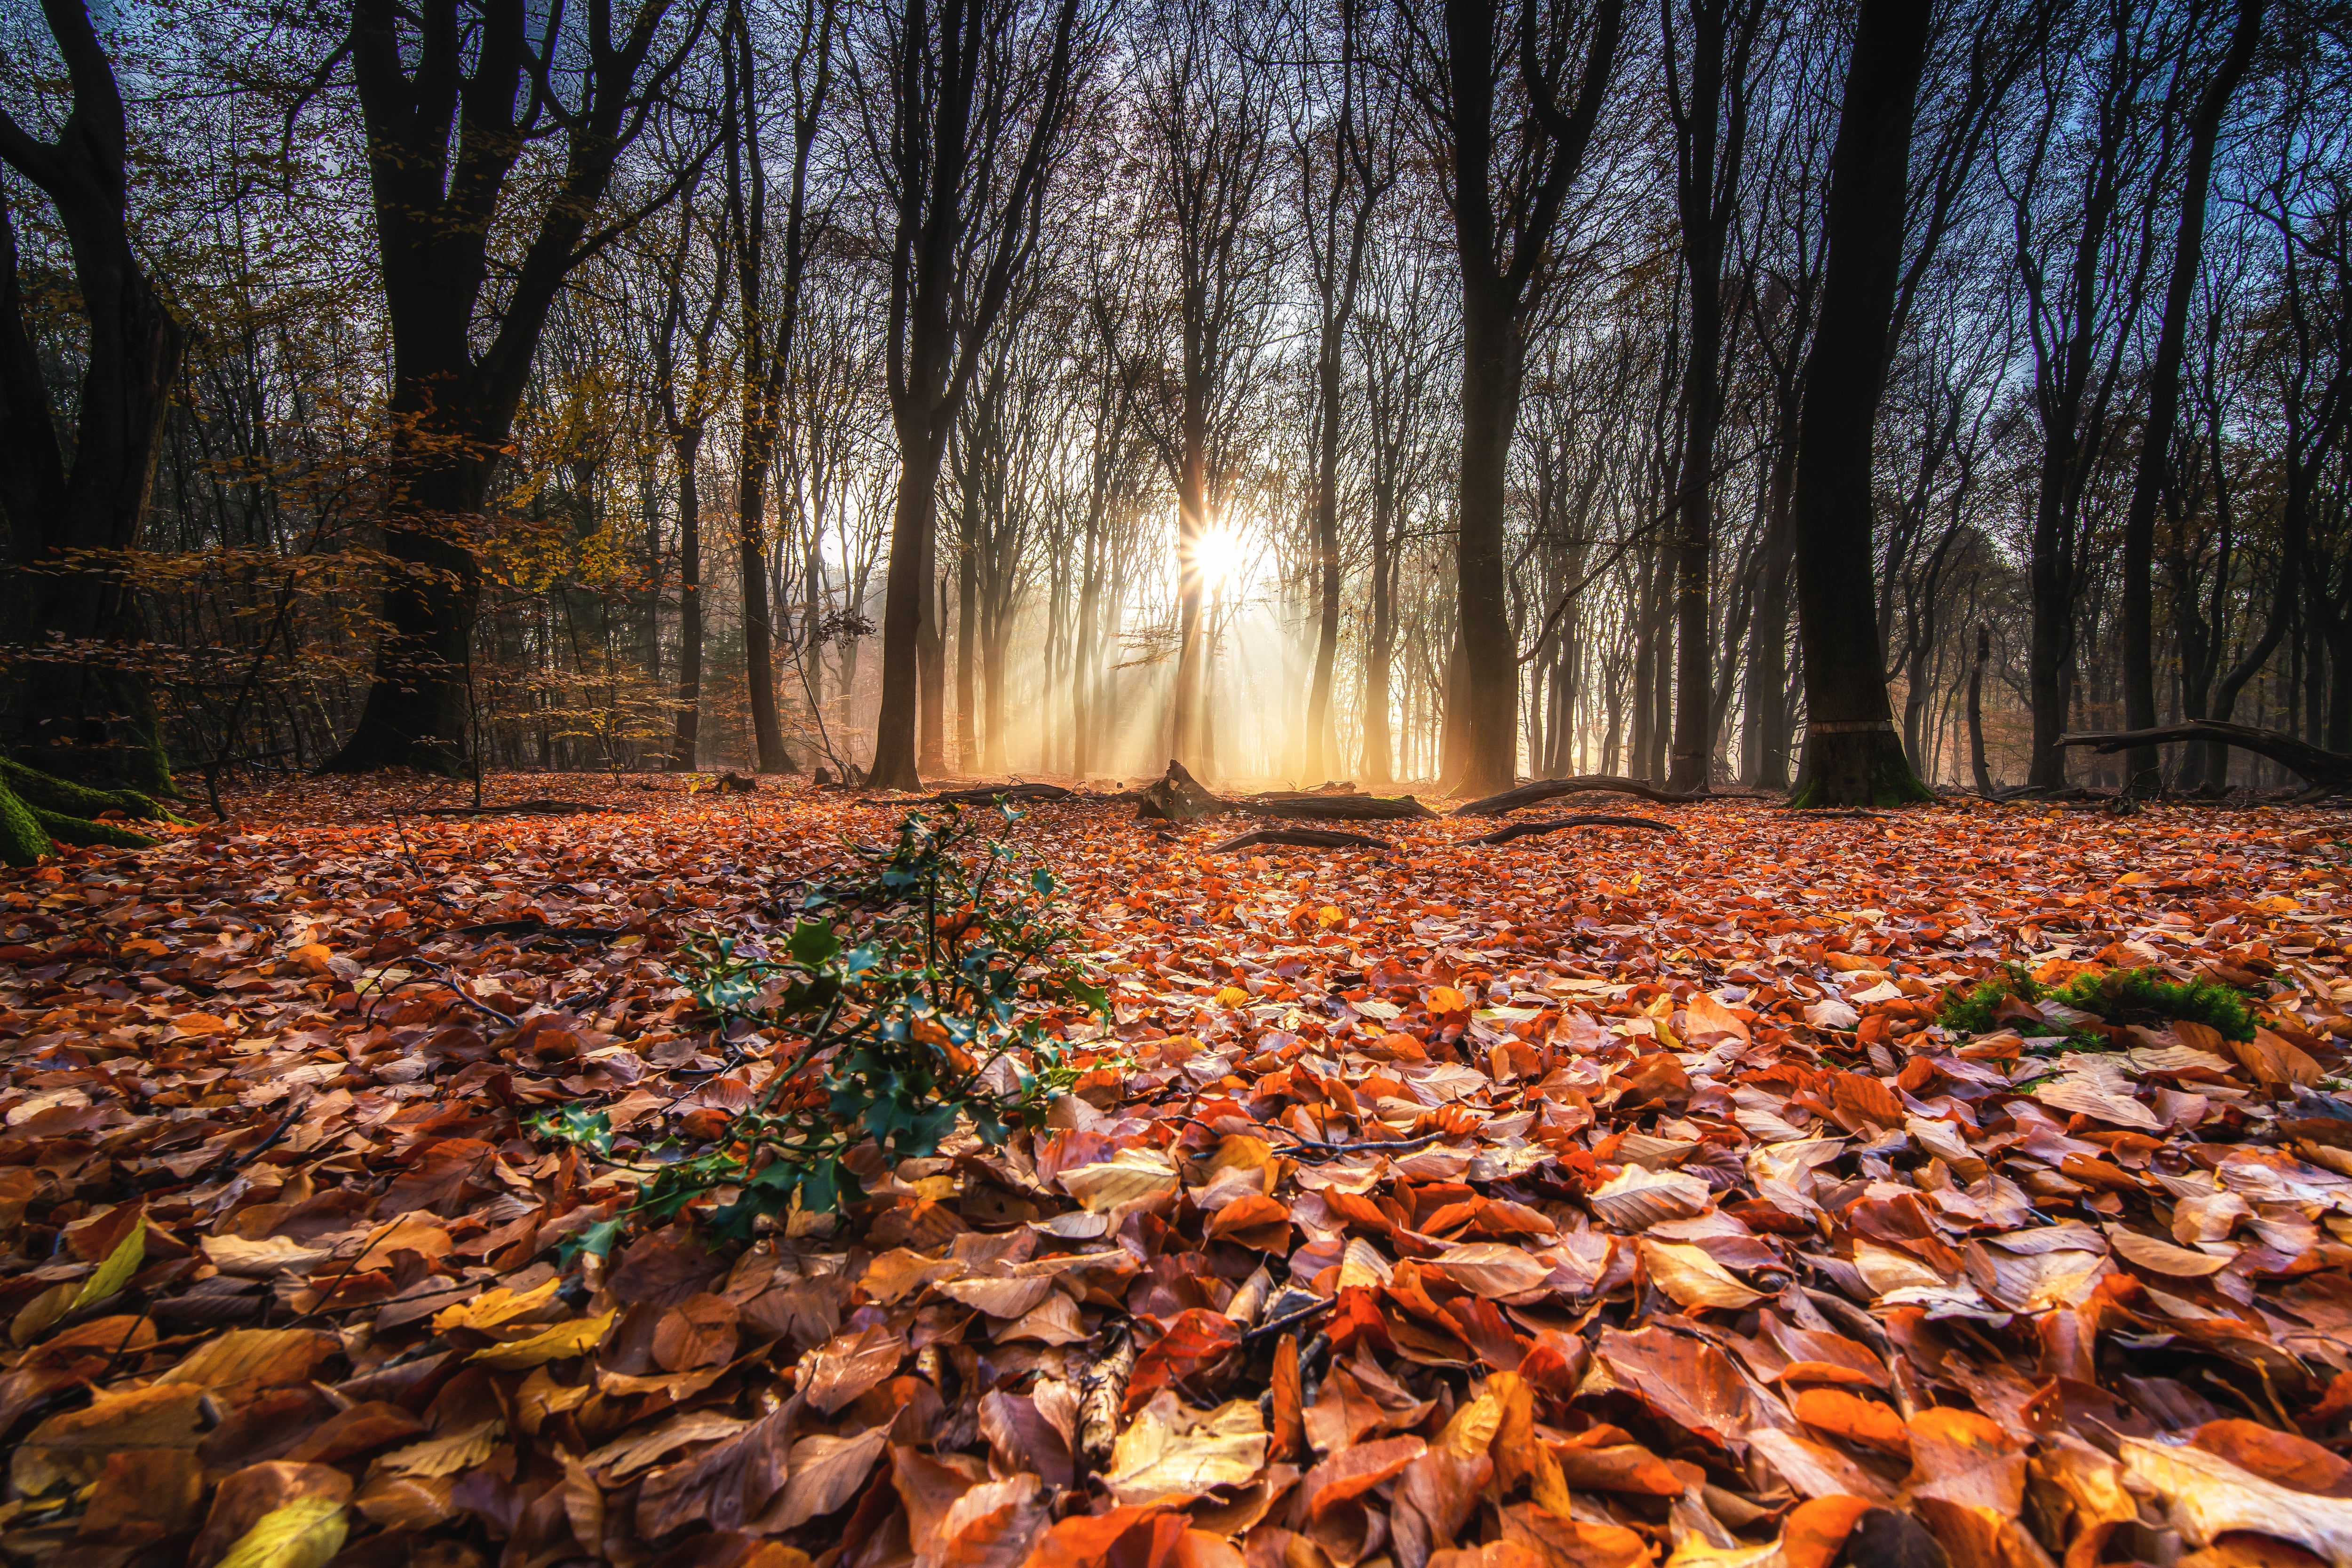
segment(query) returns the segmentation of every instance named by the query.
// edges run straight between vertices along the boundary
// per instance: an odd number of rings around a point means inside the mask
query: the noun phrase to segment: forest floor
[[[803,892],[891,837],[908,802],[801,787],[688,796],[674,778],[490,779],[491,802],[557,794],[612,810],[566,816],[419,814],[470,798],[442,785],[341,779],[230,793],[232,821],[0,874],[0,1436],[10,1452],[0,1554],[86,1568],[474,1568],[607,1561],[638,1568],[1616,1568],[1635,1565],[2352,1562],[2352,1109],[2333,1075],[2352,1036],[2352,819],[2314,809],[2081,810],[1966,803],[1867,816],[1801,818],[1754,800],[1637,809],[1680,832],[1596,829],[1471,847],[1491,820],[1360,823],[1390,851],[1209,852],[1233,824],[1157,828],[1118,803],[1038,805],[995,835],[1056,873],[1078,962],[1109,991],[1108,1019],[1054,1021],[1089,1071],[1036,1133],[871,1173],[862,1203],[715,1250],[689,1223],[629,1231],[603,1262],[565,1244],[626,1210],[650,1150],[720,1136],[774,1069],[758,1031],[716,1030],[677,974],[680,934],[788,931]],[[575,1103],[607,1113],[611,1156],[534,1135],[532,1113]],[[2036,985],[1956,1017],[1944,1000],[2014,962]],[[2098,977],[2131,972],[2142,988],[2099,1011]]]

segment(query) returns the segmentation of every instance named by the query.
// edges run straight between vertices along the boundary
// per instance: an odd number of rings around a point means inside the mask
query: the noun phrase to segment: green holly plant
[[[665,1223],[707,1197],[725,1199],[698,1213],[714,1236],[747,1240],[762,1216],[781,1220],[793,1207],[828,1213],[864,1197],[845,1157],[870,1137],[887,1164],[932,1155],[961,1126],[992,1148],[1017,1128],[1041,1126],[1049,1102],[1079,1076],[1040,1015],[1057,1007],[1108,1013],[1108,998],[1068,961],[1073,932],[1052,920],[1055,879],[1044,866],[1017,876],[1008,847],[982,838],[978,825],[951,805],[941,815],[908,814],[887,847],[855,846],[860,874],[810,889],[791,934],[778,946],[715,931],[686,934],[680,977],[728,1040],[739,1020],[773,1038],[783,1063],[713,1140],[664,1140],[647,1148],[646,1181],[635,1206],[573,1239],[568,1253],[605,1253],[632,1223]],[[535,1134],[612,1158],[614,1136],[605,1113],[570,1106],[532,1118]]]

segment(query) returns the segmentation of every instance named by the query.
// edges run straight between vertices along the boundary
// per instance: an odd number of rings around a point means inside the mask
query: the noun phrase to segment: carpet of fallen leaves
[[[673,779],[562,780],[600,815],[433,817],[416,782],[311,784],[232,796],[235,824],[178,832],[152,852],[79,851],[0,880],[0,1427],[9,1456],[0,1552],[78,1568],[548,1568],[572,1562],[711,1568],[1629,1568],[1634,1564],[2352,1563],[2352,1107],[2336,1101],[2352,914],[2339,819],[2318,810],[2154,809],[2131,816],[1981,805],[1814,820],[1748,801],[1667,810],[1683,836],[1602,830],[1473,848],[1486,821],[1376,824],[1393,852],[1208,853],[1231,828],[1155,829],[1113,803],[1038,805],[1002,835],[1055,867],[1112,1017],[1055,1021],[1089,1071],[1040,1133],[868,1173],[864,1203],[715,1253],[684,1223],[568,1264],[563,1241],[625,1207],[653,1145],[715,1134],[773,1071],[770,1040],[713,1030],[672,968],[681,930],[787,927],[803,887],[890,831],[906,803],[800,789],[688,797]],[[1941,991],[2012,959],[2053,981],[2099,966],[2227,980],[2259,1006],[2252,1042],[2158,1019],[2113,1028],[2107,1051],[2037,1057],[2013,1030],[1958,1037],[1933,1024]],[[612,1162],[530,1136],[531,1113],[572,1102],[608,1109]],[[549,779],[497,779],[493,800],[547,790]]]

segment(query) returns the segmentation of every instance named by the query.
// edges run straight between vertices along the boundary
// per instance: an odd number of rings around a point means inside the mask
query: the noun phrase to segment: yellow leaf
[[[1434,1448],[1467,1459],[1487,1452],[1505,1415],[1503,1401],[1493,1392],[1488,1390],[1458,1408],[1448,1421]]]
[[[1765,1298],[1762,1293],[1748,1288],[1696,1244],[1658,1242],[1643,1237],[1637,1243],[1651,1281],[1685,1308],[1707,1307],[1737,1311],[1744,1309]]]
[[[471,1300],[446,1309],[435,1316],[431,1324],[436,1333],[446,1333],[457,1327],[485,1332],[529,1313],[553,1299],[562,1284],[562,1278],[552,1276],[534,1289],[519,1293],[501,1286]]]
[[[425,1479],[450,1476],[474,1469],[488,1459],[505,1431],[504,1422],[496,1418],[451,1434],[414,1444],[377,1458],[374,1469],[379,1472]]]
[[[600,1342],[610,1326],[616,1313],[609,1312],[593,1318],[559,1324],[529,1338],[477,1351],[469,1359],[494,1370],[524,1370],[553,1361],[584,1354]]]
[[[1116,1151],[1108,1160],[1062,1170],[1058,1177],[1064,1188],[1091,1212],[1107,1212],[1120,1204],[1143,1201],[1175,1190],[1180,1184],[1179,1174],[1167,1156],[1155,1151],[1130,1147]]]
[[[1219,1005],[1230,1008],[1243,1006],[1248,999],[1248,993],[1239,987],[1228,986],[1219,991],[1215,998]]]
[[[146,1227],[136,1223],[93,1274],[83,1284],[68,1311],[76,1311],[105,1300],[121,1291],[140,1268],[144,1257]]]
[[[1537,1506],[1564,1520],[1570,1518],[1571,1500],[1560,1462],[1549,1445],[1538,1440],[1532,1446],[1529,1497]]]
[[[341,1552],[348,1531],[344,1503],[329,1497],[315,1495],[298,1499],[267,1514],[233,1544],[215,1568],[322,1568]]]
[[[1119,1502],[1133,1504],[1201,1496],[1217,1487],[1246,1484],[1263,1469],[1268,1437],[1255,1403],[1237,1400],[1208,1412],[1182,1407],[1171,1390],[1161,1389],[1118,1438],[1104,1481]]]
[[[1326,929],[1342,924],[1347,917],[1340,909],[1336,906],[1327,904],[1319,909],[1317,915],[1318,924]]]

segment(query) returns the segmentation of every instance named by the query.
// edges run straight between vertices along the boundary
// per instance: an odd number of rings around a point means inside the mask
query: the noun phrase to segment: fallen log
[[[982,786],[938,792],[925,799],[924,804],[987,805],[1000,799],[1014,801],[1057,801],[1077,798],[1076,792],[1065,787],[1040,781],[997,786]]]
[[[2113,754],[2138,747],[2193,741],[2221,744],[2261,755],[2296,772],[2311,784],[2334,789],[2352,789],[2352,756],[2317,747],[2279,731],[2216,720],[2200,719],[2140,730],[2085,733],[2061,737],[2054,745],[2061,747],[2086,747],[2101,754]]]
[[[1521,808],[1566,795],[1587,792],[1628,793],[1660,805],[1691,803],[1709,798],[1704,793],[1681,793],[1662,789],[1641,780],[1615,776],[1591,775],[1552,779],[1540,779],[1455,808],[1454,815],[1502,815]]]
[[[1499,845],[1522,837],[1536,836],[1577,827],[1622,827],[1650,830],[1680,835],[1682,831],[1674,825],[1649,818],[1591,813],[1582,813],[1559,819],[1516,822],[1467,841],[1475,844]]]
[[[1250,831],[1213,846],[1210,852],[1222,853],[1255,847],[1271,845],[1325,849],[1366,848],[1386,851],[1393,847],[1388,841],[1365,835],[1333,830],[1297,828],[1274,828]]]

